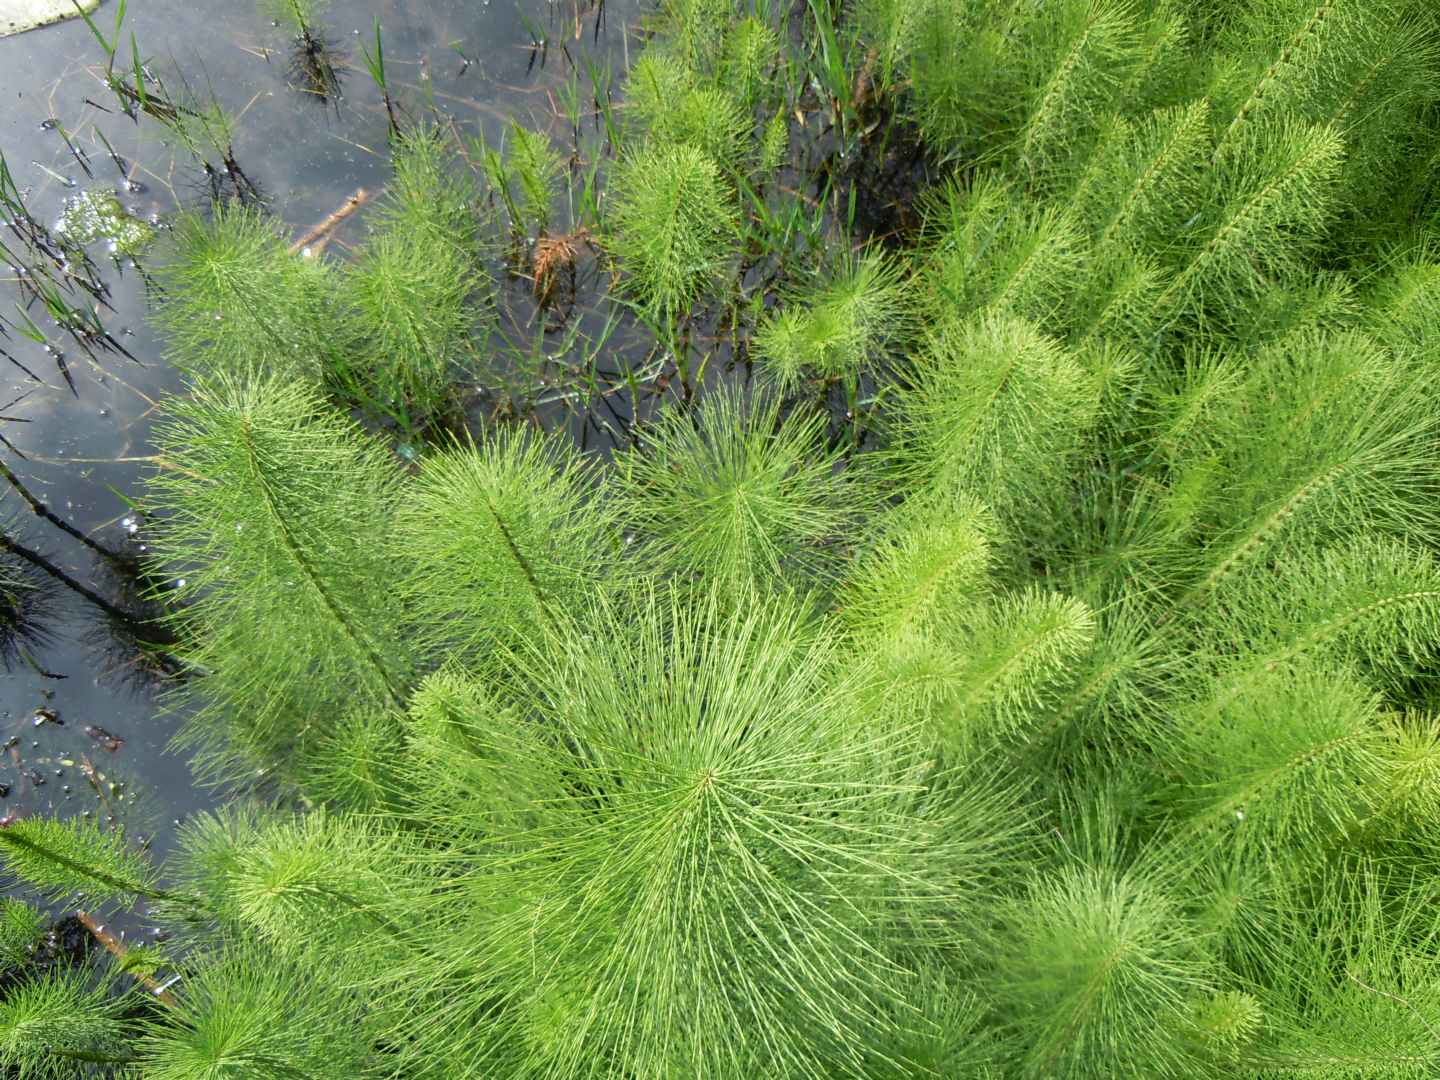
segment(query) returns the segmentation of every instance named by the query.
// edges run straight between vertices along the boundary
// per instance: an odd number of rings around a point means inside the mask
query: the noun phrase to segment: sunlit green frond
[[[404,795],[394,774],[403,732],[401,720],[396,713],[384,707],[367,706],[336,716],[328,729],[317,734],[313,750],[301,764],[297,780],[299,786],[316,803],[365,811],[391,805]]]
[[[988,984],[1003,1023],[1021,1035],[1023,1048],[1013,1066],[1015,1076],[1048,1078],[1195,1075],[1186,1044],[1175,1037],[1192,997],[1213,985],[1205,958],[1195,950],[1191,932],[1179,906],[1142,873],[1071,865],[1036,881],[1024,896],[1008,907]]]
[[[716,390],[695,412],[675,407],[646,432],[642,446],[617,456],[612,491],[624,519],[634,528],[635,550],[650,571],[682,581],[698,579],[719,590],[751,584],[769,588],[788,580],[798,585],[833,574],[843,554],[847,529],[860,521],[867,504],[865,486],[841,469],[839,453],[825,446],[826,417],[819,413],[782,415],[780,398],[763,394],[747,399],[739,390]]]
[[[749,114],[758,106],[768,103],[771,109],[775,106],[768,100],[774,96],[773,70],[780,58],[780,40],[775,30],[765,22],[752,15],[733,23],[727,30],[716,73],[716,82]]]
[[[858,257],[847,254],[826,276],[812,286],[787,297],[779,313],[770,315],[757,329],[751,341],[751,352],[766,363],[768,373],[783,387],[793,387],[812,374],[827,379],[851,378],[883,356],[887,349],[907,339],[914,317],[898,263],[877,250]]]
[[[372,412],[397,419],[406,428],[415,429],[444,409],[456,382],[478,370],[476,337],[488,312],[494,290],[481,261],[479,197],[468,175],[458,164],[450,139],[435,129],[421,127],[399,139],[393,154],[394,179],[377,211],[377,220],[358,256],[345,270],[343,285],[348,336],[345,349],[326,373],[345,399],[367,406]]]
[[[1324,542],[1350,538],[1364,528],[1417,539],[1431,533],[1439,462],[1430,433],[1436,426],[1428,371],[1396,360],[1360,334],[1304,334],[1260,355],[1235,393],[1227,395],[1206,429],[1195,429],[1202,441],[1172,475],[1172,498],[1184,498],[1188,504],[1182,515],[1203,528],[1208,539],[1197,551],[1187,598],[1193,603],[1283,543]]]
[[[896,422],[894,460],[898,469],[917,487],[969,493],[993,509],[1007,526],[1012,526],[1043,503],[1072,468],[1075,455],[1095,421],[1099,402],[1099,386],[1070,351],[1022,320],[997,314],[980,316],[934,333],[915,362],[914,387],[900,397],[901,418]]]
[[[1435,929],[1428,909],[1413,904],[1398,909],[1386,903],[1385,875],[1380,867],[1363,863],[1350,875],[1331,874],[1315,894],[1315,902],[1272,927],[1278,959],[1259,997],[1266,1020],[1261,1036],[1245,1056],[1245,1064],[1258,1076],[1290,1075],[1378,1080],[1411,1080],[1433,1070],[1440,1059],[1431,1017],[1440,1006],[1435,956]]]
[[[1318,550],[1302,548],[1277,556],[1264,574],[1247,574],[1226,581],[1202,616],[1216,652],[1230,652],[1235,641],[1243,641],[1254,667],[1270,670],[1306,656],[1351,665],[1378,685],[1399,689],[1426,670],[1440,645],[1440,568],[1428,552],[1379,539],[1365,538]]]
[[[674,52],[650,48],[636,61],[627,80],[626,119],[632,135],[659,150],[687,145],[699,151],[725,174],[739,173],[752,150],[753,106],[759,70],[765,66],[766,34],[773,49],[773,33],[762,24],[755,21],[758,32],[744,32],[737,23],[735,45],[741,51],[723,61],[734,68],[709,80]]]
[[[603,585],[604,574],[615,567],[618,538],[610,512],[595,505],[588,467],[556,440],[499,429],[477,446],[457,446],[429,456],[398,507],[393,559],[406,568],[402,590],[417,634],[435,649],[452,648],[478,656],[497,644],[544,630],[553,613]]]
[[[1044,328],[1056,324],[1087,267],[1087,241],[1082,228],[1068,208],[1028,201],[996,175],[985,176],[967,187],[951,182],[928,199],[923,240],[922,284],[926,320],[952,326],[980,309],[1027,319]]]
[[[343,962],[363,968],[366,957],[402,948],[409,938],[388,915],[405,883],[398,843],[382,827],[369,819],[333,815],[319,809],[300,816],[261,812],[243,807],[197,818],[184,828],[175,865],[179,881],[206,901],[209,912],[227,926],[239,928],[279,950],[313,951],[332,967]]]
[[[886,524],[876,540],[862,552],[843,586],[838,605],[841,620],[863,644],[880,638],[908,642],[952,621],[985,596],[991,541],[997,527],[988,511],[976,501],[963,495],[947,500],[919,500],[889,513]]]
[[[169,357],[179,368],[204,373],[282,372],[318,381],[337,357],[339,320],[332,299],[333,282],[324,261],[291,256],[276,224],[260,212],[229,203],[218,204],[209,218],[184,213],[175,221],[173,255],[157,269],[156,276],[163,289],[154,316],[166,338]]]
[[[610,215],[611,233],[607,242],[625,270],[628,290],[651,318],[670,321],[681,317],[716,284],[721,271],[737,251],[738,235],[734,195],[723,180],[719,166],[700,149],[688,143],[655,144],[632,151],[616,169]]]
[[[1020,60],[1028,69],[1025,80],[1029,94],[1024,117],[1011,151],[1020,169],[1029,175],[1045,175],[1064,165],[1122,89],[1135,60],[1139,34],[1136,5],[1129,0],[1062,0],[1035,8],[1029,18],[1021,17],[1019,32],[1027,39]]]
[[[298,967],[285,956],[236,941],[202,957],[174,1008],[167,1010],[137,1043],[144,1076],[156,1080],[271,1080],[368,1075],[374,1033],[366,1027],[366,1012],[358,995],[341,989],[325,972]]]
[[[944,743],[959,747],[974,741],[983,743],[1002,736],[1023,735],[1040,718],[1042,705],[1055,699],[1057,689],[1073,676],[1092,645],[1095,632],[1094,613],[1080,600],[1035,589],[1016,596],[1001,596],[975,611],[963,629],[953,628],[938,640],[955,654],[949,698],[937,711],[938,734]]]
[[[1336,839],[1367,817],[1370,792],[1385,776],[1378,698],[1352,678],[1312,666],[1278,670],[1218,699],[1203,701],[1176,717],[1176,743],[1170,749],[1173,765],[1187,782],[1174,797],[1186,841],[1212,851],[1235,843],[1275,851],[1294,851]]]
[[[1440,261],[1429,239],[1420,244],[1393,244],[1379,250],[1374,257],[1374,269],[1366,275],[1363,312],[1367,329],[1390,347],[1402,351],[1423,349],[1432,341],[1436,326],[1440,326]]]
[[[1222,325],[1279,278],[1295,275],[1333,212],[1332,193],[1345,147],[1341,136],[1331,127],[1290,124],[1250,129],[1218,155],[1209,178],[1209,191],[1192,223],[1187,222],[1183,254],[1170,283],[1155,303],[1170,323],[1187,318],[1204,329],[1218,320]]]
[[[1007,832],[994,813],[965,825],[917,785],[915,769],[925,759],[913,725],[870,726],[857,713],[859,678],[841,669],[822,629],[777,599],[754,602],[678,606],[652,598],[636,611],[591,609],[583,614],[590,631],[565,652],[546,651],[524,665],[535,715],[527,735],[510,725],[476,724],[474,753],[495,756],[497,771],[516,777],[532,820],[492,806],[496,795],[485,791],[468,823],[472,838],[449,857],[475,870],[463,882],[466,927],[451,945],[457,966],[484,959],[505,1008],[488,1038],[529,1046],[521,1075],[582,1077],[627,1072],[742,1077],[763,1063],[800,1075],[819,1075],[827,1065],[850,1075],[872,1046],[880,1017],[906,1014],[904,973],[866,926],[886,925],[901,912],[911,921],[960,885],[929,877],[956,843],[970,844],[967,866],[986,865],[998,856],[984,840]],[[457,1005],[451,1023],[466,1022]]]
[[[156,871],[144,857],[128,845],[122,832],[107,830],[97,822],[76,818],[63,819],[37,816],[13,821],[0,830],[0,857],[8,874],[58,901],[133,903],[141,897],[163,896],[156,883]]]
[[[1116,121],[1084,169],[1073,200],[1101,251],[1120,247],[1149,251],[1164,251],[1185,221],[1197,210],[1205,179],[1204,165],[1210,150],[1209,104],[1205,99],[1159,111],[1137,123]]]
[[[385,543],[400,470],[387,451],[309,388],[269,375],[197,383],[188,399],[174,402],[156,438],[167,466],[153,473],[147,490],[164,523],[153,548],[183,583],[177,593],[187,604],[175,618],[197,676],[192,692],[207,706],[191,724],[191,741],[207,750],[201,760],[222,771],[227,762],[274,766],[299,752],[331,722],[334,709],[402,702],[414,659],[410,646],[399,633],[398,572]]]
[[[513,201],[520,214],[520,226],[526,230],[544,230],[548,224],[551,205],[559,188],[564,172],[563,160],[546,135],[512,122],[507,133],[506,169],[513,188]]]
[[[84,967],[59,969],[11,984],[0,998],[0,1064],[19,1080],[72,1080],[76,1077],[98,1075],[97,1069],[130,1063],[134,1058],[127,1044],[134,1028],[123,1016],[129,1001],[112,996],[110,986]]]

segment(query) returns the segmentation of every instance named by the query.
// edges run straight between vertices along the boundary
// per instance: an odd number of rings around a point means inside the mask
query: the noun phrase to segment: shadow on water
[[[512,117],[532,125],[554,117],[559,55],[609,62],[626,48],[622,29],[633,23],[639,1],[533,5],[504,0],[439,0],[419,6],[379,0],[332,4],[314,27],[273,26],[254,6],[157,0],[131,6],[125,23],[141,46],[144,77],[218,104],[235,121],[198,161],[163,124],[129,118],[104,82],[104,54],[84,22],[76,20],[0,40],[0,147],[42,244],[64,233],[86,246],[52,253],[59,276],[85,280],[47,305],[5,256],[21,242],[12,228],[0,257],[0,403],[4,551],[0,553],[0,616],[13,616],[0,639],[0,818],[53,813],[122,820],[140,842],[164,853],[179,822],[212,802],[167,745],[182,717],[162,700],[179,669],[153,625],[154,589],[137,588],[132,566],[145,552],[144,520],[127,500],[144,472],[158,402],[180,385],[147,321],[143,258],[83,224],[113,210],[153,231],[178,207],[218,196],[257,196],[298,235],[343,211],[353,192],[382,190],[388,176],[385,147],[392,108],[433,116],[495,144]],[[607,333],[574,307],[589,272],[582,235],[553,250],[545,280],[552,335],[562,323],[591,336]],[[384,58],[394,103],[384,100],[364,67],[378,20],[384,31]],[[330,222],[325,241],[342,249],[357,233],[354,219]],[[96,14],[96,25],[108,31],[114,5],[107,1]],[[86,334],[105,347],[82,347]]]

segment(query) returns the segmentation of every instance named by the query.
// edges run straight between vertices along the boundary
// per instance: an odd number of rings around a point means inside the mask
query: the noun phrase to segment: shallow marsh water
[[[413,114],[432,111],[493,140],[511,118],[533,125],[554,125],[554,92],[569,74],[567,55],[624,60],[640,0],[609,0],[598,13],[589,3],[477,0],[336,2],[319,22],[345,56],[341,101],[327,105],[290,87],[288,37],[247,3],[182,0],[131,0],[126,20],[148,62],[166,83],[214,97],[237,118],[235,156],[297,236],[337,208],[356,189],[378,190],[386,180],[386,117],[380,96],[365,71],[360,44],[373,42],[373,21],[380,20],[391,88]],[[82,598],[58,589],[52,640],[0,677],[0,816],[58,812],[120,816],[163,852],[178,821],[211,803],[213,794],[193,784],[185,760],[165,749],[182,717],[164,706],[153,682],[126,676],[134,658],[108,647],[103,622]],[[106,327],[136,359],[104,354],[97,366],[52,335],[74,379],[73,393],[42,346],[11,334],[0,345],[43,381],[37,382],[0,356],[0,433],[11,445],[0,452],[31,491],[60,517],[104,546],[123,551],[143,544],[145,531],[123,497],[138,490],[157,402],[180,386],[146,320],[142,278],[124,259],[109,279],[114,310],[103,315]],[[102,55],[87,26],[77,20],[0,40],[0,146],[34,216],[54,224],[74,195],[89,190],[114,191],[127,211],[162,225],[175,206],[203,200],[202,177],[192,160],[151,120],[136,125],[119,112],[99,76]],[[9,532],[86,584],[102,579],[104,569],[84,546],[36,516],[8,489],[2,502]],[[10,314],[18,297],[13,274],[0,267],[0,309]],[[115,5],[107,0],[95,17],[108,30]],[[123,175],[97,133],[102,133],[126,167]],[[358,227],[353,218],[336,235],[339,244]],[[91,252],[102,265],[110,259],[102,241]],[[94,177],[86,175],[72,145],[86,158]]]

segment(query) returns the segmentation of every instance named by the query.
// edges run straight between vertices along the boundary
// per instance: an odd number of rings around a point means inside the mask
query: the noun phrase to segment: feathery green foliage
[[[725,265],[735,256],[738,240],[735,201],[716,162],[692,144],[649,144],[631,152],[618,169],[616,201],[610,212],[613,231],[609,244],[627,271],[627,289],[650,318],[668,323],[677,320],[715,286]]]
[[[615,565],[619,539],[607,511],[596,507],[586,466],[556,440],[499,430],[477,447],[457,446],[426,458],[417,481],[398,505],[392,559],[409,563],[401,588],[417,634],[434,648],[451,648],[474,655],[550,628],[556,613],[606,585],[607,572]]]
[[[941,491],[960,490],[983,501],[1019,539],[1032,519],[1046,510],[1049,494],[1074,466],[1099,413],[1099,382],[1075,353],[1021,319],[995,314],[933,329],[914,365],[914,389],[908,394],[893,437],[893,467],[917,488]]]
[[[275,377],[221,378],[195,385],[189,398],[176,404],[157,440],[167,464],[153,478],[151,493],[164,521],[155,548],[184,574],[178,596],[202,601],[178,610],[179,629],[198,646],[186,657],[199,676],[194,691],[205,707],[191,722],[190,737],[210,767],[223,772],[231,765],[273,763],[282,752],[296,764],[311,740],[329,727],[331,709],[367,703],[402,704],[414,661],[402,629],[396,586],[400,577],[386,540],[400,472],[383,447],[332,410],[315,390]]]
[[[456,792],[449,859],[484,870],[465,879],[460,910],[486,912],[455,927],[451,962],[458,967],[485,960],[504,1008],[501,1025],[478,1036],[523,1047],[519,1076],[602,1076],[618,1072],[745,1075],[765,1060],[811,1075],[817,1054],[843,1065],[862,1055],[877,1007],[905,1009],[900,970],[864,930],[889,920],[903,897],[905,917],[924,923],[918,904],[941,904],[955,891],[944,856],[951,851],[971,873],[999,858],[1007,844],[1002,795],[975,788],[966,798],[991,819],[966,825],[910,776],[924,755],[912,726],[869,727],[857,712],[857,672],[838,669],[833,649],[797,609],[777,600],[738,607],[669,602],[651,595],[627,611],[603,605],[582,610],[589,632],[562,651],[543,650],[519,659],[533,716],[497,726],[473,714],[466,729],[476,787],[463,803]],[[494,778],[502,776],[522,802],[498,806]],[[502,1049],[476,1046],[476,1063]],[[467,1022],[456,1005],[452,1023]]]
[[[996,948],[993,989],[1026,1046],[1013,1074],[1021,1077],[1140,1076],[1175,1074],[1187,1068],[1183,1042],[1156,1036],[1167,1027],[1176,1031],[1191,997],[1209,987],[1204,955],[1196,951],[1181,910],[1158,888],[1137,871],[1117,872],[1113,868],[1073,866],[1039,880],[1006,911],[1010,916]]]
[[[12,966],[20,966],[28,957],[30,952],[38,942],[46,926],[46,921],[40,912],[26,903],[13,897],[0,898],[0,962]]]
[[[907,339],[910,317],[898,265],[877,251],[858,258],[847,255],[818,287],[790,296],[783,307],[757,328],[751,350],[766,363],[768,372],[780,386],[792,387],[812,373],[827,379],[853,378],[863,369],[881,359],[888,348]]]
[[[92,978],[31,971],[34,918],[15,912],[14,983],[0,991],[0,1057],[29,1075],[66,1075],[101,1052],[155,1077],[664,1078],[1273,1080],[1277,1076],[1421,1078],[1440,1068],[1436,946],[1440,939],[1440,692],[1440,485],[1435,376],[1440,285],[1436,17],[1422,0],[1054,0],[812,0],[803,6],[664,0],[612,116],[605,76],[591,68],[601,143],[581,142],[578,81],[567,85],[576,148],[567,174],[546,137],[511,130],[507,156],[476,144],[512,241],[544,237],[552,271],[535,349],[551,405],[585,400],[577,451],[553,413],[500,400],[481,434],[423,447],[456,381],[475,378],[500,229],[450,139],[422,126],[399,139],[392,188],[346,267],[291,257],[263,217],[231,208],[182,222],[159,318],[194,387],[169,409],[147,498],[167,575],[183,579],[173,620],[201,707],[187,737],[200,766],[285,800],[234,804],[190,821],[163,869],[99,826],[24,819],[0,829],[5,866],[51,897],[145,902],[176,936],[170,996],[123,1013]],[[357,404],[402,428],[395,457],[336,407]],[[571,366],[580,325],[603,310],[606,342]],[[613,276],[573,274],[586,241]],[[569,193],[565,235],[546,216]]]
[[[127,845],[121,833],[108,831],[98,824],[79,819],[28,818],[10,823],[0,831],[0,855],[7,871],[57,900],[80,899],[131,904],[140,897],[164,897],[156,887],[154,867]]]
[[[94,982],[89,972],[82,968],[70,971],[56,971],[25,981],[10,990],[0,1002],[0,1063],[22,1080],[65,1080],[93,1073],[94,1068],[135,1060],[127,1047],[130,1026],[122,1019],[123,1001],[111,997],[105,984]]]
[[[563,173],[564,163],[547,136],[512,121],[507,130],[504,158],[487,147],[483,159],[484,167],[492,185],[501,195],[510,213],[512,229],[520,233],[541,232],[547,227],[553,201]]]
[[[313,970],[298,968],[285,956],[238,942],[204,958],[181,1003],[164,1014],[139,1042],[142,1075],[160,1080],[252,1080],[328,1076],[363,1076],[370,1053],[360,1000]]]
[[[335,355],[335,319],[324,263],[289,256],[283,239],[261,211],[230,203],[217,205],[208,220],[196,214],[184,214],[175,222],[175,255],[157,274],[164,291],[154,317],[168,339],[172,361],[182,369],[203,375],[223,373],[236,376],[263,371],[321,380]]]
[[[694,414],[678,407],[648,430],[644,445],[618,458],[611,492],[625,521],[634,529],[636,557],[644,561],[647,572],[667,578],[697,578],[721,594],[748,586],[772,587],[786,581],[801,582],[827,577],[844,554],[837,546],[847,527],[862,514],[867,501],[863,483],[840,470],[839,455],[823,446],[824,417],[818,413],[782,420],[780,399],[772,394],[746,400],[736,391],[716,391]]]
[[[393,150],[394,178],[360,257],[347,269],[344,293],[348,301],[349,346],[327,374],[347,399],[370,403],[375,412],[397,416],[407,429],[443,410],[455,379],[475,372],[474,336],[491,300],[492,289],[482,267],[478,194],[466,175],[456,168],[451,140],[435,129],[421,127],[398,138]]]

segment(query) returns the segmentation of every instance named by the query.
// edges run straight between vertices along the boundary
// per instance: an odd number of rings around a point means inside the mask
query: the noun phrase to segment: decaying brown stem
[[[98,943],[118,960],[122,960],[128,952],[127,947],[114,935],[85,911],[76,911],[76,917]],[[155,998],[169,1007],[175,1007],[177,1002],[173,995],[160,983],[149,975],[131,972],[132,976],[142,983]]]
[[[324,242],[328,242],[329,236],[337,227],[371,198],[371,194],[366,188],[359,188],[336,210],[319,223],[303,234],[289,248],[290,254],[299,254],[307,247],[318,244],[322,247]]]

